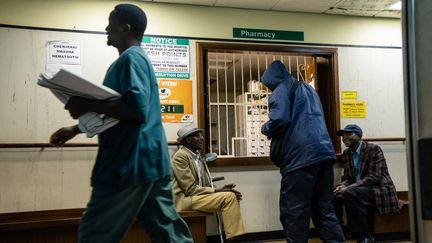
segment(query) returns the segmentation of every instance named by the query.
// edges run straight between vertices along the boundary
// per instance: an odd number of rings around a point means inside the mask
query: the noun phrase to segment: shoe
[[[375,243],[375,241],[373,237],[369,236],[365,236],[363,237],[356,242],[358,243]]]

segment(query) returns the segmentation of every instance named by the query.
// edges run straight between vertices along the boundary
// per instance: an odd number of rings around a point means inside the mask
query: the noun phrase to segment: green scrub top
[[[124,101],[131,110],[140,116],[141,121],[121,121],[116,125],[99,134],[99,148],[91,179],[92,186],[107,189],[115,189],[158,180],[171,174],[167,143],[161,119],[159,93],[158,86],[152,66],[141,46],[133,46],[126,49],[109,68],[106,74],[103,84],[121,94]]]

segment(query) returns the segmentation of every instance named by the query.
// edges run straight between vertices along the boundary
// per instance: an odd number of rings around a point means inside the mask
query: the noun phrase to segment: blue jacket
[[[276,59],[263,74],[262,81],[272,92],[268,99],[269,107],[269,120],[261,128],[262,133],[270,138],[283,136],[283,161],[278,162],[282,172],[288,172],[314,164],[323,161],[336,159],[333,146],[325,124],[324,115],[319,96],[311,86],[303,82],[300,83],[295,93],[296,94],[292,113],[290,111],[290,90],[295,80],[288,72],[284,64]]]

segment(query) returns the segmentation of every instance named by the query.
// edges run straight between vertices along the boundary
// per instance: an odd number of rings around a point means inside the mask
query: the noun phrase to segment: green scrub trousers
[[[129,187],[116,191],[102,190],[98,188],[93,188],[92,194],[89,202],[80,222],[78,236],[79,238],[78,243],[119,243],[131,226],[136,218],[138,218],[142,226],[152,241],[156,243],[186,243],[193,242],[188,227],[181,217],[176,213],[172,200],[172,194],[171,179],[168,177],[158,181]]]

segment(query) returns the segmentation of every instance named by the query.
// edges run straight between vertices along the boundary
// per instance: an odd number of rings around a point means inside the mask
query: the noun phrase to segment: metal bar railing
[[[47,143],[0,143],[0,149],[3,148],[41,148],[41,149],[54,147],[51,144]],[[67,143],[62,146],[63,147],[97,147],[99,143]],[[168,141],[168,146],[177,146],[182,145],[178,142],[174,141]]]
[[[406,139],[405,137],[379,137],[375,138],[362,138],[362,140],[369,142],[401,142],[405,143]]]
[[[46,148],[53,147],[51,144],[47,143],[0,143],[0,148]],[[378,137],[376,138],[363,138],[364,141],[373,142],[406,142],[406,138],[404,137]],[[62,146],[65,147],[97,147],[99,143],[67,143]],[[174,141],[168,141],[168,146],[177,146],[182,145],[178,142]]]

